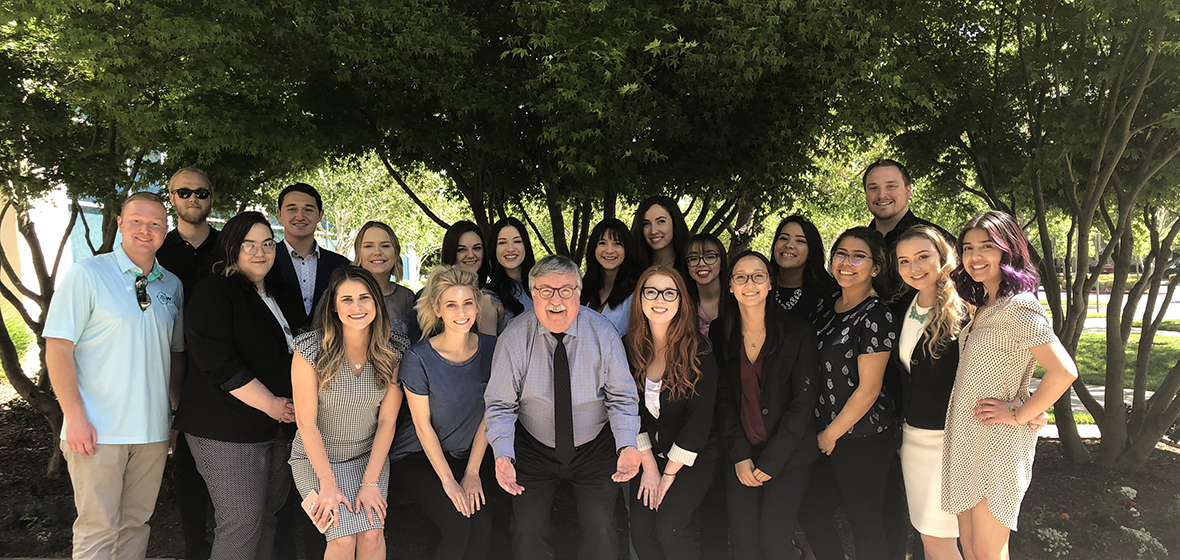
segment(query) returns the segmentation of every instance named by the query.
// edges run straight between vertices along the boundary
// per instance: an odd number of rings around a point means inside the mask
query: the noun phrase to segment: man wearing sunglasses
[[[169,232],[157,254],[157,260],[164,268],[177,276],[183,284],[186,304],[192,293],[197,280],[209,272],[212,265],[211,258],[219,232],[207,223],[213,201],[212,185],[206,173],[197,167],[184,167],[173,174],[168,183],[168,197],[177,218],[176,228]],[[173,454],[174,478],[177,488],[178,502],[185,545],[185,559],[208,560],[212,545],[207,538],[207,505],[210,499],[204,480],[198,471],[185,437],[178,437]]]
[[[167,213],[161,196],[142,191],[127,198],[117,220],[121,241],[114,251],[75,263],[64,275],[50,304],[44,331],[49,376],[65,417],[60,445],[68,464],[78,516],[73,526],[73,558],[144,558],[150,530],[146,523],[154,510],[166,459],[170,432],[170,413],[178,398],[176,379],[182,374],[184,345],[182,312],[183,286],[177,277],[160,266],[155,257],[167,231]]]

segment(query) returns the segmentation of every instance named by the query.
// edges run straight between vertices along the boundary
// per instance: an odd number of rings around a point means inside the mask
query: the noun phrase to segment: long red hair
[[[644,390],[644,378],[647,367],[655,358],[655,350],[650,325],[643,311],[643,301],[642,291],[648,278],[659,275],[671,278],[680,294],[677,300],[678,310],[668,329],[665,353],[665,371],[662,379],[664,391],[668,391],[669,397],[675,400],[684,400],[696,394],[695,385],[701,377],[700,362],[700,353],[708,351],[708,341],[700,334],[697,324],[698,319],[695,305],[689,296],[684,279],[674,268],[667,266],[652,266],[640,275],[633,293],[628,333],[623,339],[635,380],[640,391]]]

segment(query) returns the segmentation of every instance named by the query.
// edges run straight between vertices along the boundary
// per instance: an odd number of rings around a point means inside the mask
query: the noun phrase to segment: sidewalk
[[[1077,425],[1080,437],[1088,439],[1092,438],[1096,439],[1101,437],[1101,433],[1097,425]],[[1106,403],[1105,386],[1086,385],[1092,396],[1105,407]],[[1059,436],[1056,425],[1050,424],[1039,432],[1040,437],[1055,439]],[[1077,392],[1070,390],[1072,407],[1075,412],[1088,412],[1076,393]],[[1123,401],[1130,403],[1133,398],[1133,390],[1124,388]],[[1041,380],[1033,377],[1030,384],[1030,391],[1035,391]],[[1145,398],[1149,398],[1155,393],[1152,391],[1145,391]]]

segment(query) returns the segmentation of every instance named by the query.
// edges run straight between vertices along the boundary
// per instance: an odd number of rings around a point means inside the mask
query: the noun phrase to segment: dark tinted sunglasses
[[[212,194],[210,190],[203,188],[195,190],[183,188],[172,191],[175,194],[181,199],[188,199],[195,194],[199,200],[203,200],[208,199]]]
[[[135,283],[136,295],[138,303],[141,308],[141,311],[146,311],[151,304],[151,299],[146,290],[148,283],[146,276],[136,276]]]

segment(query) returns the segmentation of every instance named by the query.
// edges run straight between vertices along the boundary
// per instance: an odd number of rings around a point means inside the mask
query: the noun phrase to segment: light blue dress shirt
[[[514,460],[515,424],[518,419],[533,437],[546,446],[554,447],[553,355],[557,340],[540,322],[534,311],[517,317],[499,337],[492,362],[492,373],[485,394],[485,420],[487,437],[496,457],[506,456]],[[637,389],[629,368],[621,339],[615,326],[601,315],[586,307],[581,307],[564,339],[570,366],[575,447],[595,439],[609,420],[617,449],[637,445],[637,434],[640,426]]]

